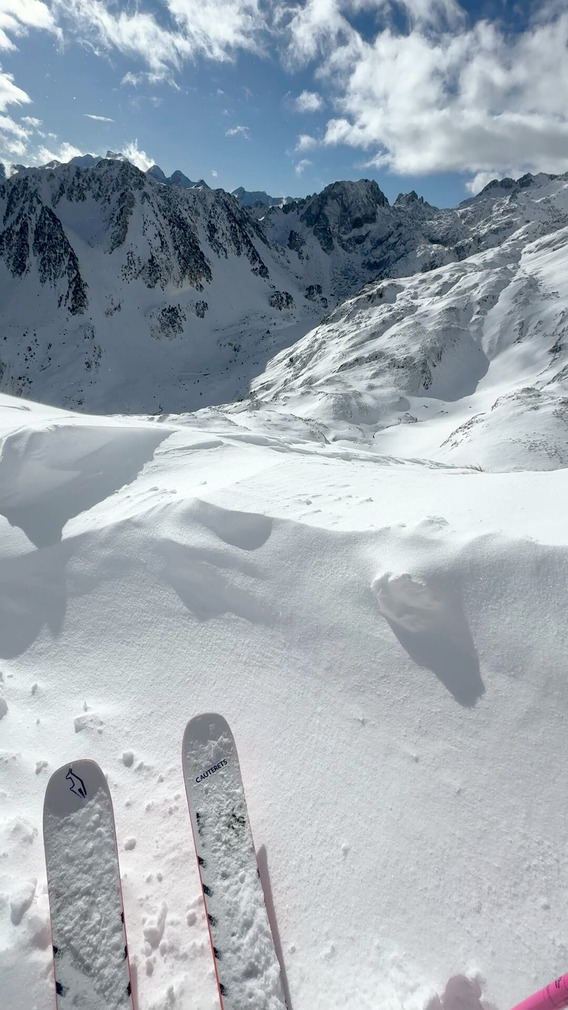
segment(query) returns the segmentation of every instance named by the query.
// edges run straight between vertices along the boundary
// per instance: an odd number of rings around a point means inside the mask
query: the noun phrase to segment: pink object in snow
[[[551,1010],[568,1006],[568,972],[549,984],[544,988],[538,992],[530,996],[514,1007],[513,1010]]]

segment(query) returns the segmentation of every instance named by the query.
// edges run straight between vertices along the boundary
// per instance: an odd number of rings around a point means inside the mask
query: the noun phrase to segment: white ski
[[[131,986],[113,810],[109,789],[103,772],[93,760],[79,760],[54,772],[48,783],[44,805],[44,838],[51,920],[57,1007],[61,1010],[132,1010]]]
[[[183,743],[183,768],[193,833],[210,933],[221,1006],[225,1010],[287,1010],[281,980],[281,973],[265,905],[246,805],[238,757],[232,733],[224,718],[216,714],[203,714],[191,720],[186,727]]]

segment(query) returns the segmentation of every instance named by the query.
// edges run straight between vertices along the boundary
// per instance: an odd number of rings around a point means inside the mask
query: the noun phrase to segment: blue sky
[[[137,0],[0,0],[0,159],[7,163],[42,164],[54,157],[65,161],[75,153],[123,151],[143,169],[156,161],[167,174],[179,168],[192,179],[204,178],[212,187],[264,189],[274,195],[306,195],[339,178],[375,178],[389,199],[413,189],[438,206],[455,205],[496,176],[534,171],[568,171],[568,0],[306,0]]]

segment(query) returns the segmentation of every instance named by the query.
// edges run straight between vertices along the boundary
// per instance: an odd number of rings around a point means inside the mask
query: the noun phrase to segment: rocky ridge
[[[541,176],[490,184],[480,195],[454,210],[438,210],[413,193],[400,196],[392,206],[374,181],[336,182],[315,195],[253,213],[231,194],[196,184],[176,173],[164,182],[157,167],[144,174],[124,159],[113,158],[21,171],[0,182],[0,288],[4,309],[0,341],[1,389],[67,406],[109,410],[185,410],[247,396],[251,382],[278,351],[291,345],[319,321],[324,313],[371,280],[394,279],[428,272],[499,246],[515,235],[519,246],[568,224],[565,202],[566,177]],[[134,392],[130,378],[142,361],[143,367]]]

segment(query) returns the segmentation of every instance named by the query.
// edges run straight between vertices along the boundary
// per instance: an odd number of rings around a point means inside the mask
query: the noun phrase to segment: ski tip
[[[184,744],[184,751],[188,743],[193,743],[204,744],[209,742],[218,740],[223,737],[233,740],[233,736],[227,720],[218,713],[202,713],[190,719],[185,727],[183,746]]]
[[[45,818],[48,814],[63,817],[74,812],[93,796],[102,788],[109,795],[108,783],[100,766],[92,759],[79,759],[65,764],[52,773],[49,780],[45,791],[43,812]]]

